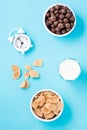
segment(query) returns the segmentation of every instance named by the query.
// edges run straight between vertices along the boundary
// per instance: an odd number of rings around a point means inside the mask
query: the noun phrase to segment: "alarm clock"
[[[9,32],[9,34],[8,39],[11,44],[12,42],[15,49],[23,54],[25,54],[23,53],[27,51],[32,47],[33,47],[31,43],[30,37],[26,34],[22,28],[17,29],[19,28],[15,28]]]

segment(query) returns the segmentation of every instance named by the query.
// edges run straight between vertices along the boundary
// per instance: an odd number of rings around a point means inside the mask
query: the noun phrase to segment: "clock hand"
[[[23,43],[19,37],[18,39],[21,43],[21,48],[22,46],[24,43],[24,41]]]
[[[25,42],[21,42],[21,45],[25,44],[23,43]]]
[[[21,40],[18,36],[18,39],[21,43]]]

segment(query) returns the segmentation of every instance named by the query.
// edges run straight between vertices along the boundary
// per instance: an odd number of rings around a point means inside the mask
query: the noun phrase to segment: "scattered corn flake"
[[[25,79],[26,87],[26,88],[30,87],[30,83],[26,80]]]
[[[29,65],[25,65],[25,69],[28,71],[24,73],[24,78],[27,79],[30,77],[31,78],[39,78],[40,76],[40,75],[36,70],[32,70],[32,67]],[[14,80],[17,80],[20,76],[21,74],[20,67],[16,65],[12,65],[12,69],[14,73],[13,74],[12,76]],[[42,59],[39,59],[34,62],[34,66],[42,66],[42,61],[43,63]],[[25,88],[29,86],[30,85],[26,79],[21,85],[22,89],[24,87]],[[42,104],[41,102],[40,104]]]
[[[23,81],[20,86],[22,88],[26,87],[25,86],[25,81]]]
[[[29,73],[31,78],[39,78],[40,76],[40,74],[35,70],[31,70]]]
[[[28,81],[26,80],[22,82],[20,86],[20,88],[28,88],[30,85]]]
[[[34,61],[33,66],[39,67],[43,65],[43,60],[41,59],[37,59],[39,60]]]
[[[29,71],[33,70],[31,69],[33,68],[29,65],[25,65],[25,69]]]
[[[28,79],[30,75],[29,72],[25,72],[24,74],[24,78],[27,79]]]
[[[17,80],[20,76],[20,71],[15,71],[12,76],[14,80]]]
[[[16,65],[12,65],[12,69],[15,73],[15,71],[20,71],[20,67],[19,67]]]

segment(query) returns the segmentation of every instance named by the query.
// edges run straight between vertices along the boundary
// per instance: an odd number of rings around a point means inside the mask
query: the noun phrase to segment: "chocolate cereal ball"
[[[74,28],[76,20],[75,22],[75,16],[71,10],[71,8],[70,10],[67,6],[63,5],[60,5],[58,4],[53,6],[49,9],[48,10],[45,15],[45,24],[48,30],[57,35],[63,35],[69,32]]]

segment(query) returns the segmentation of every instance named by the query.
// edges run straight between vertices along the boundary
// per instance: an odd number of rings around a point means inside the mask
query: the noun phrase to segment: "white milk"
[[[74,80],[80,75],[81,71],[79,63],[75,60],[71,59],[68,59],[64,60],[61,64],[60,62],[59,73],[63,79],[64,78],[66,80]]]

